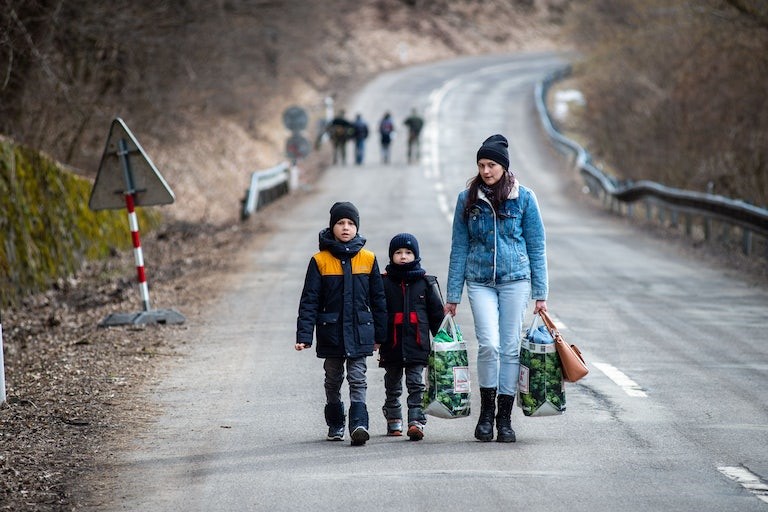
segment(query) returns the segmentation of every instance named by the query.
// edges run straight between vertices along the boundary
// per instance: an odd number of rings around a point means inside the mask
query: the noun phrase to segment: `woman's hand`
[[[307,344],[301,343],[296,343],[295,345],[295,349],[296,351],[300,351],[305,349],[308,347]]]
[[[540,311],[547,312],[547,305],[545,300],[537,300],[535,303],[534,314],[538,314]]]
[[[453,317],[456,315],[457,303],[446,303],[444,307],[444,314],[449,314]]]

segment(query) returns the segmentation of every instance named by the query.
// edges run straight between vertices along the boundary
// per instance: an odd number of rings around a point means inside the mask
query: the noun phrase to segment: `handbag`
[[[539,317],[534,315],[531,325],[521,340],[520,359],[520,371],[518,383],[518,398],[517,402],[525,415],[534,417],[560,415],[565,411],[566,407],[565,387],[559,358],[557,354],[553,337],[544,325],[537,325]]]
[[[446,314],[437,332],[433,338],[427,368],[426,388],[423,399],[423,409],[425,414],[447,419],[466,417],[470,416],[470,376],[467,350],[461,332],[450,314]]]
[[[554,339],[557,352],[560,358],[564,380],[567,382],[576,382],[588,374],[589,371],[580,350],[573,344],[569,344],[565,341],[553,322],[546,312],[540,310],[539,314]]]

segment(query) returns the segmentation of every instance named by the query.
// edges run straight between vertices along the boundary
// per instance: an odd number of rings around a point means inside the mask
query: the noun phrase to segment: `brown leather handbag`
[[[539,313],[545,325],[555,341],[556,349],[561,361],[563,377],[566,382],[575,382],[587,375],[589,371],[581,353],[577,346],[566,342],[553,322],[546,312],[540,311]]]

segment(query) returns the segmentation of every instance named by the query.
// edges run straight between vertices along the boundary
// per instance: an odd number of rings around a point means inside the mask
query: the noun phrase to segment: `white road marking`
[[[764,502],[768,503],[768,484],[762,482],[760,478],[745,468],[740,466],[722,466],[717,468],[724,475],[740,484],[744,488],[751,492],[759,499]]]
[[[647,397],[647,395],[639,385],[622,372],[610,364],[602,363],[592,363],[592,365],[596,367],[621,388],[626,393],[630,396],[637,397]]]

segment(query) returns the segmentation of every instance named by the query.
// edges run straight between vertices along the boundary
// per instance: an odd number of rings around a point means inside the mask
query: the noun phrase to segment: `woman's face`
[[[501,165],[494,161],[486,158],[481,158],[477,163],[478,169],[478,173],[485,184],[491,186],[497,183],[502,177],[505,171],[505,170]]]

